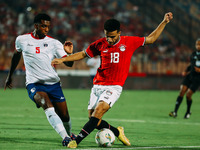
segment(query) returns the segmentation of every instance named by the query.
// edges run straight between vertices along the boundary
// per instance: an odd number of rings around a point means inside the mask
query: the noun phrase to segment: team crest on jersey
[[[119,48],[121,52],[122,50],[122,52],[126,50],[126,46],[124,45],[120,45]]]
[[[112,95],[112,93],[109,89],[107,92],[106,90],[106,94],[110,96]]]
[[[44,47],[48,47],[48,44],[46,43],[44,43]]]

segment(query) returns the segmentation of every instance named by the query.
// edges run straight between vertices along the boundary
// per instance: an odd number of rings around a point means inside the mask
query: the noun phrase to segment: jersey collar
[[[113,45],[116,45],[120,42],[121,38],[119,35],[119,40]]]
[[[119,40],[113,45],[108,44],[108,42],[107,41],[105,37],[105,43],[106,41],[107,45],[112,46],[113,46],[117,45],[120,41],[121,37],[119,35]]]
[[[34,36],[32,31],[31,34],[31,35],[34,39],[41,40],[41,39]],[[43,38],[42,38],[43,40],[46,36]]]

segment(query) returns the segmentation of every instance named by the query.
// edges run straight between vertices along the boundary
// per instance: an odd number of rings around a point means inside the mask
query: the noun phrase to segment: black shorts
[[[190,74],[188,74],[184,79],[182,83],[182,85],[185,85],[186,86],[194,92],[197,90],[200,85],[200,81],[198,77],[193,76]]]

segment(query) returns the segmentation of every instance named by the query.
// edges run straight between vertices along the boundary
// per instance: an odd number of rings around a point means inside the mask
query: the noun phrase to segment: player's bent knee
[[[185,95],[186,91],[181,91],[179,95],[182,97]]]
[[[186,94],[187,99],[191,99],[193,94],[193,93],[190,89]]]
[[[45,98],[47,94],[43,92],[37,92],[34,97],[35,101],[42,101],[40,100]]]
[[[100,119],[102,118],[106,111],[107,113],[108,109],[99,107],[98,107],[96,108],[95,109],[92,115],[92,116],[97,118]]]
[[[37,92],[34,97],[35,101],[39,106],[43,107],[43,109],[45,109],[49,107],[52,107],[52,105],[49,99],[47,94],[44,92]]]

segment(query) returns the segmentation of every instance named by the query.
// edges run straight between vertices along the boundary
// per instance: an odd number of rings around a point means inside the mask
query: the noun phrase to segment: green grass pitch
[[[114,126],[124,126],[126,135],[130,140],[133,146],[129,147],[123,146],[120,142],[116,140],[112,148],[117,150],[119,149],[123,150],[128,149],[200,149],[200,95],[198,90],[193,97],[192,114],[190,119],[183,119],[186,109],[186,100],[184,99],[180,107],[177,119],[168,117],[169,112],[173,110],[178,91],[146,91],[124,90],[120,98],[106,114],[103,119],[107,121]],[[26,89],[8,89],[5,91],[0,88],[0,150],[16,150],[14,149],[22,150],[56,150],[67,149],[61,145],[62,139],[49,124],[42,109],[37,109],[32,101],[28,97]],[[81,129],[88,119],[87,105],[90,94],[90,90],[72,89],[63,89],[66,98],[72,122],[72,129],[75,134],[78,134]],[[96,145],[94,138],[97,130],[95,130],[79,144],[78,149],[111,149],[111,148],[101,148]]]

